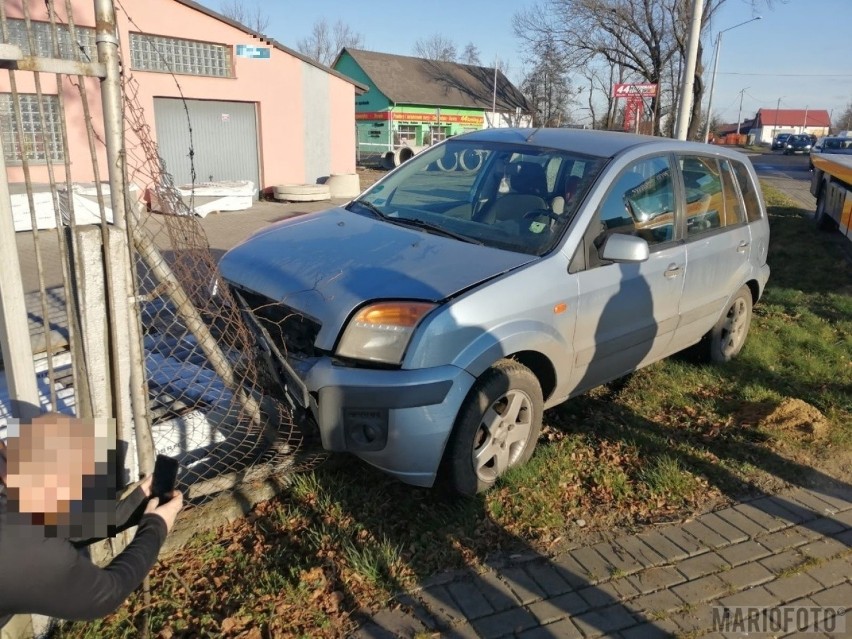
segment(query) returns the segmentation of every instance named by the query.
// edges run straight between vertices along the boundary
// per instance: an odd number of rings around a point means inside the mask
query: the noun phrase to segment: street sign
[[[271,51],[270,47],[264,47],[249,45],[236,45],[236,56],[239,57],[257,59],[271,59]]]
[[[612,97],[617,98],[626,98],[631,96],[652,97],[656,97],[658,85],[654,83],[615,83],[612,89]]]

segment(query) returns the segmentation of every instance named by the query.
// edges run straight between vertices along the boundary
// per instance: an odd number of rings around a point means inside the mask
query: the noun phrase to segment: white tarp
[[[253,205],[257,189],[252,181],[221,181],[199,183],[195,184],[193,189],[192,185],[183,185],[175,189],[187,207],[193,206],[192,210],[194,214],[202,218],[213,212],[223,212],[247,210]],[[151,192],[151,210],[162,212],[159,189],[153,188]]]
[[[37,387],[41,408],[45,411],[54,410],[66,414],[75,414],[75,400],[74,389],[65,387],[62,383],[56,382],[55,388],[57,406],[52,406],[50,400],[50,385],[47,373],[48,368],[46,355],[35,357],[34,366],[37,377]],[[0,371],[0,439],[5,439],[7,424],[12,415],[10,395],[4,369]],[[61,377],[70,372],[71,359],[68,353],[55,355],[53,363],[55,377]]]
[[[72,205],[77,224],[100,224],[101,216],[97,193],[96,183],[73,183],[71,189],[70,203],[66,184],[58,184],[56,191],[62,224],[70,224]],[[37,184],[32,187],[33,206],[38,230],[56,228],[56,217],[53,198],[49,185]],[[29,231],[33,229],[32,217],[30,212],[29,197],[23,184],[10,185],[14,231]],[[104,200],[104,212],[108,223],[113,223],[113,215],[110,205],[110,185],[102,182],[101,187]],[[141,207],[141,192],[138,186],[132,183],[129,187],[129,200]]]
[[[206,458],[204,451],[226,440],[227,433],[209,421],[202,411],[194,410],[184,415],[174,417],[152,425],[152,436],[158,453],[180,458],[189,455],[198,461]],[[165,358],[149,353],[147,360],[152,385],[158,388],[158,382],[166,383],[169,391],[191,395],[188,391],[198,380],[200,374],[213,375],[209,371],[171,358]],[[34,362],[41,409],[45,411],[53,410],[70,415],[75,415],[75,399],[74,390],[57,381],[55,387],[57,406],[52,406],[50,400],[50,386],[47,374],[47,356],[37,356]],[[6,439],[8,421],[13,414],[5,371],[0,368],[0,439]],[[215,389],[206,388],[197,394],[200,400],[217,402],[227,400],[229,394],[220,381]],[[70,373],[71,358],[69,353],[63,353],[54,357],[54,372],[57,377],[63,377]],[[136,463],[134,459],[129,461],[131,471],[135,471]]]

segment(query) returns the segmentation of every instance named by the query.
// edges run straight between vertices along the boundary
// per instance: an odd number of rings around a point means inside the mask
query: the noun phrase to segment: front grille
[[[288,306],[261,295],[239,288],[234,291],[243,298],[258,321],[268,333],[275,345],[285,357],[315,357],[320,354],[314,344],[321,328],[321,324],[305,316],[296,310]]]

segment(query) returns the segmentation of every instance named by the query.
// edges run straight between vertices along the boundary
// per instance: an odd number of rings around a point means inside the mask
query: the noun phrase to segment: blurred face
[[[47,414],[34,419],[32,424],[20,424],[18,436],[10,437],[8,442],[6,483],[10,499],[14,500],[20,513],[44,514],[47,520],[51,519],[50,515],[69,513],[72,502],[82,500],[84,475],[93,475],[95,471],[94,436],[90,425],[83,421],[56,414]]]

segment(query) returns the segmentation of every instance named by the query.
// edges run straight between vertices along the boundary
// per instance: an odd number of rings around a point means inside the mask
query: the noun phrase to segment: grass
[[[785,578],[793,576],[803,571],[820,565],[824,561],[813,557],[805,557],[802,561],[792,566],[779,571],[776,575],[779,578]]]
[[[296,476],[287,493],[258,507],[252,515],[226,528],[195,537],[189,546],[160,562],[152,576],[153,603],[148,609],[137,594],[107,620],[68,626],[59,637],[133,637],[145,622],[154,636],[168,628],[174,635],[231,636],[256,628],[265,637],[335,637],[347,635],[353,611],[383,605],[395,594],[442,570],[481,565],[498,553],[528,551],[550,554],[583,533],[577,522],[584,519],[589,529],[607,530],[684,517],[759,489],[772,489],[786,482],[805,483],[816,474],[837,475],[852,446],[852,270],[835,237],[817,231],[811,221],[778,192],[765,186],[772,232],[769,260],[773,272],[763,299],[755,308],[751,334],[741,357],[726,366],[704,365],[687,356],[676,356],[548,411],[536,453],[528,465],[511,471],[488,495],[460,500],[440,487],[428,491],[403,485],[351,458],[338,456],[311,473]]]

